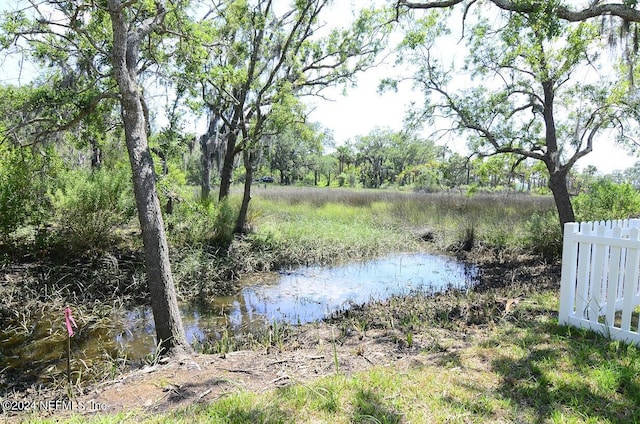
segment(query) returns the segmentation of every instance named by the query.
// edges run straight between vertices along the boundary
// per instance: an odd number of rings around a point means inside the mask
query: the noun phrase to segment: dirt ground
[[[77,399],[78,403],[83,405],[87,413],[139,410],[149,413],[171,410],[193,404],[210,402],[233,392],[245,390],[260,392],[291,384],[301,383],[337,372],[335,358],[339,372],[343,374],[366,370],[371,367],[388,365],[400,370],[423,365],[424,361],[435,360],[450,351],[466,347],[463,336],[440,330],[414,336],[413,346],[409,348],[397,342],[401,335],[389,330],[371,330],[360,333],[355,332],[335,342],[340,330],[330,323],[300,328],[290,345],[281,350],[274,348],[268,350],[231,352],[225,355],[210,355],[196,354],[169,359],[163,363],[141,369],[114,381],[105,382],[93,388],[84,396]],[[431,356],[423,353],[428,346],[438,344],[438,349]],[[447,340],[447,349],[442,348],[443,340]]]

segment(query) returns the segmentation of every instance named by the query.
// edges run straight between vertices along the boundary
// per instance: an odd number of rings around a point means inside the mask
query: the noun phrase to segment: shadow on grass
[[[483,423],[500,422],[504,422],[501,419],[504,414],[495,403],[494,394],[481,385],[476,384],[472,380],[467,383],[457,383],[458,386],[470,394],[469,398],[447,394],[442,398],[451,408],[452,414],[459,414],[460,418],[465,417],[468,421],[463,422],[479,422]]]
[[[554,322],[520,321],[506,342],[495,340],[504,353],[498,354],[491,364],[493,371],[499,374],[502,380],[497,390],[503,397],[512,401],[536,422],[540,423],[555,419],[593,419],[614,422],[640,422],[640,352],[634,347],[611,341],[595,333],[561,326]],[[508,349],[517,353],[513,354],[506,353]]]
[[[385,405],[383,400],[380,395],[371,390],[358,389],[354,396],[353,403],[354,411],[351,418],[351,422],[356,423],[374,423],[378,424],[397,423],[401,422],[401,415]]]
[[[173,422],[190,423],[194,422],[194,417],[198,417],[212,423],[239,424],[268,423],[272,424],[287,423],[292,422],[289,413],[278,404],[271,402],[257,402],[248,394],[240,394],[221,399],[213,403],[205,403],[191,406],[171,414],[168,418],[168,422]]]

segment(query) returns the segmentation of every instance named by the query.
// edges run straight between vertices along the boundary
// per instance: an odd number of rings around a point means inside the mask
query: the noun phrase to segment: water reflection
[[[279,275],[276,281],[266,282],[244,288],[241,293],[244,302],[234,303],[234,307],[243,306],[243,310],[234,310],[235,323],[240,324],[251,320],[254,315],[270,321],[276,320],[291,323],[305,323],[318,320],[337,310],[347,308],[352,304],[360,304],[373,300],[381,300],[397,294],[404,294],[414,291],[438,291],[451,287],[459,287],[467,285],[474,274],[472,269],[448,258],[421,254],[391,256],[362,263],[331,267],[308,267]]]
[[[286,272],[266,274],[243,282],[243,288],[236,295],[217,298],[207,304],[181,305],[183,323],[189,342],[219,338],[221,329],[228,329],[235,333],[248,332],[263,328],[265,324],[277,321],[295,324],[313,322],[324,318],[337,310],[346,309],[355,304],[361,304],[374,300],[383,300],[392,296],[416,291],[427,292],[436,292],[451,288],[460,288],[469,285],[476,276],[475,267],[458,262],[450,258],[425,254],[398,254],[387,257],[354,264],[326,267],[315,266],[300,268]],[[131,325],[116,338],[125,351],[134,352],[150,351],[153,347],[154,328],[152,315],[148,307],[141,307],[128,311],[126,319]]]

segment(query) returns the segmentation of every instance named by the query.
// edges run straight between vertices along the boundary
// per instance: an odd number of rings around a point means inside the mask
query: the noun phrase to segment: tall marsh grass
[[[457,249],[470,248],[478,244],[496,248],[519,247],[528,243],[527,222],[536,214],[546,213],[553,210],[553,199],[545,196],[502,194],[477,194],[471,197],[458,193],[414,193],[379,190],[325,189],[290,187],[270,187],[256,191],[253,207],[261,211],[262,215],[258,223],[259,231],[287,241],[289,247],[295,245],[304,250],[326,251],[329,257],[369,256],[385,250],[409,250],[417,247],[418,238],[428,233],[436,248]]]
[[[410,235],[402,232],[388,220],[377,218],[387,216],[389,205],[383,204],[373,204],[368,207],[354,206],[337,203],[327,203],[321,206],[316,206],[309,203],[302,203],[284,206],[278,201],[262,199],[255,205],[264,212],[258,223],[258,233],[253,239],[254,243],[259,244],[264,241],[269,243],[280,252],[279,262],[301,263],[306,262],[321,263],[338,262],[350,259],[374,256],[381,253],[401,249],[414,250],[416,246]]]

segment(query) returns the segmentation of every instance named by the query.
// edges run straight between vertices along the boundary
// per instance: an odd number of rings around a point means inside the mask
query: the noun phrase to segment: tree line
[[[316,124],[302,128],[291,128],[266,140],[256,164],[257,175],[272,177],[274,182],[283,185],[297,184],[323,186],[376,188],[391,187],[428,192],[471,186],[489,190],[504,190],[543,193],[547,191],[547,178],[544,169],[532,161],[517,161],[507,156],[481,157],[473,154],[465,155],[415,134],[378,128],[365,135],[361,135],[338,146],[335,145],[330,133]],[[188,167],[191,171],[190,182],[197,183],[200,169],[196,166]],[[240,170],[235,179],[243,181],[247,177]],[[219,180],[220,168],[210,175]]]

